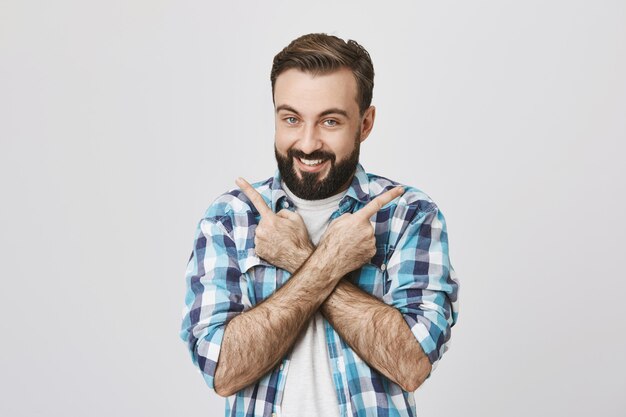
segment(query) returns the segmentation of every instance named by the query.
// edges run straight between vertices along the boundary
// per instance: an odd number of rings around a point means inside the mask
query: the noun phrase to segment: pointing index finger
[[[243,178],[239,177],[235,182],[241,189],[244,193],[250,200],[262,217],[275,214],[273,212],[266,203],[262,196]]]
[[[380,209],[393,200],[403,194],[404,190],[403,186],[397,186],[393,188],[378,196],[371,201],[365,206],[353,214],[359,216],[367,220],[368,220],[380,210]]]

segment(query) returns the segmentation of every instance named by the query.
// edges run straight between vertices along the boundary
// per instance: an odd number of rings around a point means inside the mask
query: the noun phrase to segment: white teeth
[[[313,166],[321,164],[324,161],[322,160],[309,160],[300,158],[299,160],[304,164],[308,166]]]

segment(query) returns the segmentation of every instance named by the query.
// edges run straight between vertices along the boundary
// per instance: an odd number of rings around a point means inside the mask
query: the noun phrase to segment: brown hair
[[[374,81],[374,69],[369,53],[359,44],[353,40],[345,41],[335,36],[321,33],[312,33],[300,37],[294,40],[274,57],[270,76],[273,96],[276,79],[283,72],[289,69],[294,68],[315,74],[321,73],[325,74],[346,67],[352,71],[357,83],[357,95],[356,99],[362,116],[371,103]]]

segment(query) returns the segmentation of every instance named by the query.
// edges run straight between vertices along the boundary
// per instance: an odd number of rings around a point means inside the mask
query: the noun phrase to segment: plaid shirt
[[[448,347],[452,327],[458,318],[458,281],[449,259],[446,223],[442,213],[432,200],[420,190],[405,186],[405,193],[384,207],[372,218],[375,231],[377,251],[375,256],[359,270],[352,273],[348,279],[365,291],[399,310],[434,367]],[[240,189],[219,196],[207,210],[197,227],[193,250],[186,269],[187,289],[183,321],[180,336],[187,344],[193,360],[210,388],[214,388],[214,376],[225,327],[231,319],[256,305],[271,295],[290,278],[290,273],[266,262],[254,253],[254,236],[260,215]],[[341,416],[416,416],[413,392],[407,392],[369,366],[349,347],[328,322],[324,320],[328,351],[335,388]],[[288,354],[278,366],[252,385],[226,399],[226,416],[280,416],[280,408],[289,362]],[[332,219],[345,213],[357,211],[378,195],[398,184],[385,178],[366,173],[359,164],[354,178]],[[294,206],[280,186],[279,172],[272,178],[253,185],[275,213],[284,207],[293,210]]]

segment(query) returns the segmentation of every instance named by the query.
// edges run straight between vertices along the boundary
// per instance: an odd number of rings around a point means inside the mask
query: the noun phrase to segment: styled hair
[[[351,70],[356,80],[357,86],[357,101],[361,116],[369,108],[372,99],[374,82],[374,69],[369,53],[359,44],[353,40],[345,41],[335,36],[321,33],[313,33],[299,37],[293,41],[274,57],[270,76],[273,96],[277,77],[283,72],[289,69],[294,68],[314,74],[326,74],[345,67]]]

